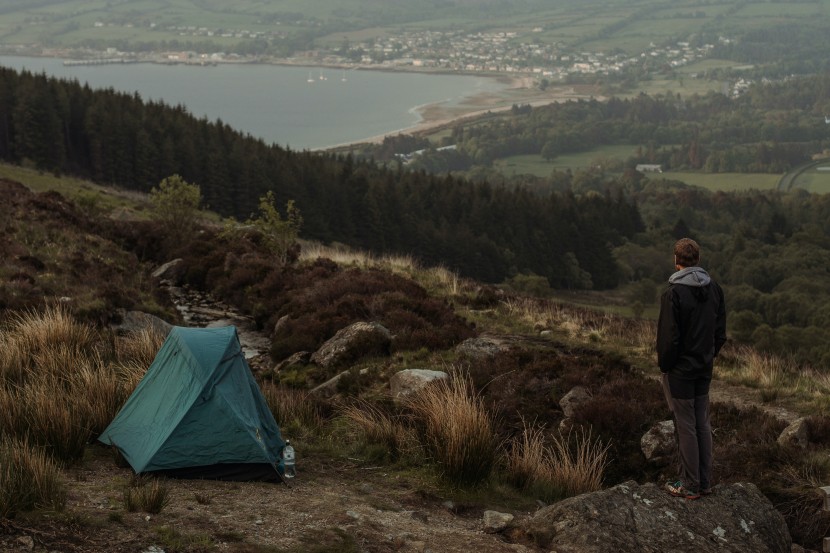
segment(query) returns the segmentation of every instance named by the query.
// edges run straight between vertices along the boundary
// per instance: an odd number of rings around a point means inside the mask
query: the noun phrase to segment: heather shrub
[[[816,550],[821,550],[824,538],[830,530],[830,514],[824,509],[825,495],[821,488],[825,485],[830,474],[830,463],[825,454],[818,456],[799,456],[784,463],[771,474],[768,482],[764,487],[764,491],[784,518],[794,542]]]
[[[711,420],[715,436],[714,443],[714,471],[719,481],[737,481],[749,474],[761,475],[767,473],[778,460],[784,459],[785,453],[776,440],[787,425],[756,408],[741,409],[722,403],[712,403],[710,408]]]
[[[620,375],[610,381],[599,385],[595,383],[591,386],[592,398],[576,408],[573,418],[574,423],[591,428],[602,441],[610,444],[609,455],[614,461],[606,470],[606,478],[609,484],[615,484],[637,475],[649,474],[652,469],[647,463],[640,449],[640,439],[656,422],[671,418],[659,382],[643,379],[633,375]]]
[[[808,430],[809,438],[812,443],[823,446],[830,446],[830,417],[822,415],[815,415],[807,417],[806,421]]]
[[[492,357],[478,360],[470,367],[470,374],[476,387],[482,390],[489,408],[502,423],[502,427],[511,433],[521,432],[524,425],[522,418],[535,421],[549,427],[554,426],[562,417],[557,401],[567,390],[559,392],[561,379],[564,371],[569,370],[568,366],[559,354],[547,351],[513,350]],[[574,360],[578,364],[576,369],[580,368],[583,361],[579,358]]]

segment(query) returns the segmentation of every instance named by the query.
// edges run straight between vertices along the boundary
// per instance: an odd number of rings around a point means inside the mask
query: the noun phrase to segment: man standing
[[[663,387],[674,418],[680,458],[680,478],[666,485],[667,491],[675,496],[691,499],[696,499],[711,492],[712,460],[712,434],[709,412],[709,388],[712,377],[714,359],[726,341],[726,319],[724,299],[721,287],[713,281],[706,271],[698,266],[700,254],[699,246],[694,240],[684,238],[676,242],[674,249],[675,272],[669,279],[669,288],[662,294],[657,333],[657,348],[658,364],[663,375]]]

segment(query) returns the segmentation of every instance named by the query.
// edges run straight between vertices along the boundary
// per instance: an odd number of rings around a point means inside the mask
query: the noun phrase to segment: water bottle
[[[294,478],[296,474],[295,465],[295,453],[294,448],[290,445],[290,441],[286,440],[282,455],[284,464],[284,478]]]

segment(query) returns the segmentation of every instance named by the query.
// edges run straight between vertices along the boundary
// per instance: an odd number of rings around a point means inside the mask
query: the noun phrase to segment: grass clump
[[[515,485],[546,501],[557,500],[585,493],[599,490],[602,485],[604,472],[609,462],[608,454],[609,446],[582,428],[578,431],[565,435],[553,436],[550,446],[546,442],[543,427],[525,424],[521,437],[515,444],[506,457],[508,479]]]
[[[159,514],[170,501],[169,494],[169,488],[163,479],[140,476],[136,476],[124,489],[123,495],[124,507],[129,512],[135,512],[140,511],[152,514]]]
[[[342,415],[349,425],[358,432],[366,443],[382,446],[386,455],[393,460],[397,460],[407,453],[415,450],[418,446],[416,436],[412,429],[402,422],[399,416],[390,415],[379,408],[364,401],[346,406],[342,410]]]
[[[213,548],[215,544],[214,539],[208,534],[199,533],[187,534],[169,526],[161,526],[154,529],[162,547],[166,551],[176,552],[183,551],[207,551]]]
[[[56,463],[41,451],[30,446],[27,442],[4,437],[0,442],[0,518],[13,518],[17,513],[39,509],[62,510],[66,501],[65,487],[59,476],[59,471]]]
[[[320,403],[306,392],[291,388],[280,386],[270,382],[262,384],[262,392],[268,406],[283,432],[288,432],[297,434],[306,433],[319,433],[325,424],[325,417]]]
[[[497,460],[499,447],[494,428],[494,420],[485,407],[482,397],[476,392],[470,378],[456,374],[447,379],[439,380],[421,390],[411,401],[410,405],[423,430],[424,442],[428,452],[441,468],[447,478],[462,484],[477,484],[488,478]]]
[[[137,335],[117,338],[114,346],[110,348],[102,333],[88,325],[77,322],[65,307],[48,307],[41,312],[35,310],[11,314],[0,334],[0,434],[29,441],[62,464],[70,464],[82,459],[87,444],[104,430],[137,384],[146,369],[143,363],[149,352],[159,341],[159,337]],[[118,342],[126,344],[144,344],[119,351]]]

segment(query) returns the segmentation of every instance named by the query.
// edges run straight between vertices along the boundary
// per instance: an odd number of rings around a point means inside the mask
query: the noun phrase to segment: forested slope
[[[441,263],[482,281],[498,282],[519,271],[546,276],[554,287],[605,288],[617,285],[618,272],[610,247],[642,226],[636,207],[621,196],[596,195],[581,197],[565,194],[538,195],[524,190],[510,190],[459,179],[376,167],[375,163],[306,152],[294,152],[247,136],[220,122],[192,117],[183,106],[172,107],[111,90],[95,91],[78,83],[4,69],[0,71],[0,159],[30,165],[46,171],[73,174],[101,183],[146,192],[173,173],[200,186],[208,207],[224,215],[246,218],[256,210],[259,197],[273,189],[280,203],[294,199],[304,218],[303,236],[327,242],[335,241],[379,252],[411,253],[428,263]]]

